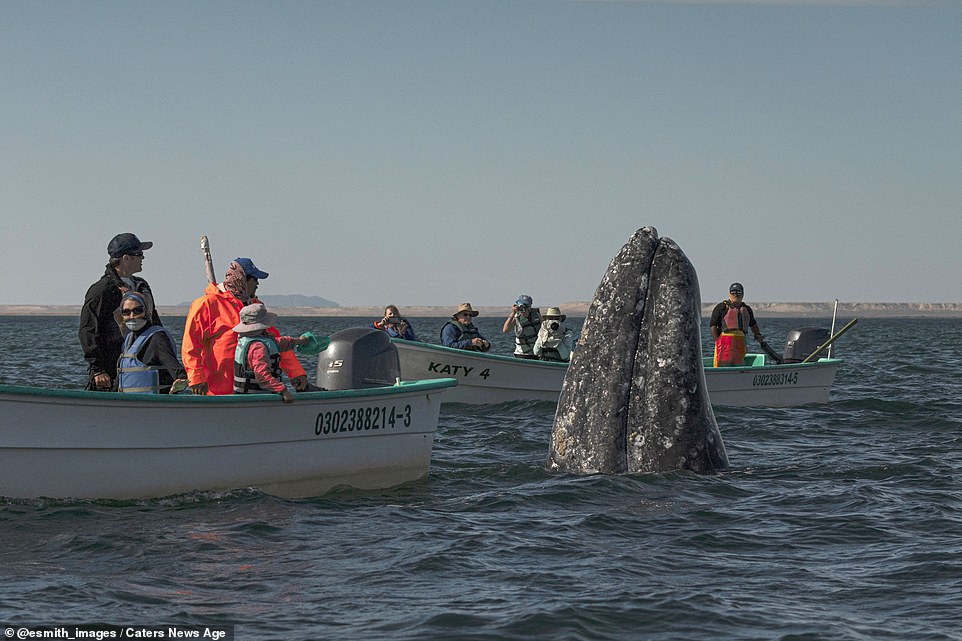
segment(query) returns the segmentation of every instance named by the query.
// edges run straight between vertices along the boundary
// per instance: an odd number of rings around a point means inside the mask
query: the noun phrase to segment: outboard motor
[[[400,376],[400,366],[397,348],[393,345],[385,332],[371,328],[358,327],[345,329],[330,335],[330,345],[319,356],[316,379],[316,384],[324,389],[332,390],[359,389],[394,385]]]
[[[822,328],[804,327],[791,330],[787,335],[783,361],[787,363],[795,363],[800,362],[831,337],[829,330]],[[827,348],[823,348],[815,358],[827,357]]]

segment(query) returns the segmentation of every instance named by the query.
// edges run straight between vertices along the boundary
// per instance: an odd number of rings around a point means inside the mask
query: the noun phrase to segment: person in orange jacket
[[[233,393],[235,352],[239,337],[232,329],[240,322],[240,310],[247,305],[260,302],[255,295],[260,280],[268,278],[268,273],[258,270],[250,258],[237,258],[232,262],[222,283],[208,285],[203,296],[193,301],[189,310],[182,339],[182,360],[191,390],[196,395],[225,395]],[[297,391],[305,391],[308,387],[307,374],[291,350],[281,354],[281,368]],[[280,335],[275,327],[269,327],[268,333],[277,339]]]

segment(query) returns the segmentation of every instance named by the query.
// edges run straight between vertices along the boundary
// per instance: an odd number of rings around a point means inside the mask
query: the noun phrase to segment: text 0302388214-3
[[[401,427],[410,427],[412,410],[410,403],[402,406],[365,406],[347,409],[326,411],[318,413],[315,420],[315,435],[371,430],[384,430]]]

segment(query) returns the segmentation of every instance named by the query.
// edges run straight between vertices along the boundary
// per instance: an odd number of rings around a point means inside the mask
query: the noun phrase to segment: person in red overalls
[[[209,284],[203,296],[193,301],[189,310],[182,339],[182,359],[191,391],[195,394],[224,395],[233,394],[235,352],[239,336],[232,330],[240,321],[240,312],[245,306],[262,302],[255,297],[259,281],[267,278],[269,274],[258,269],[249,258],[237,258],[232,262],[222,284]],[[292,350],[281,353],[280,366],[297,391],[306,391],[308,387],[307,375]],[[275,327],[266,330],[275,338],[281,336]]]
[[[729,299],[716,305],[711,315],[710,326],[711,335],[715,341],[714,367],[724,366],[743,365],[745,359],[747,330],[751,330],[756,341],[761,345],[764,341],[750,306],[743,302],[744,290],[742,284],[737,282],[730,284]]]

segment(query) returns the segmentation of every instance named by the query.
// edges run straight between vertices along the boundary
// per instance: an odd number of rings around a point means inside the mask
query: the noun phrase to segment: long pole
[[[831,344],[855,324],[858,320],[858,318],[854,318],[835,334],[830,337],[827,341],[814,350],[811,354],[800,362],[804,363],[811,361],[815,356],[817,354]]]
[[[834,304],[833,314],[830,335],[834,334],[835,330],[836,320],[837,316],[838,300],[836,297]],[[833,346],[829,346],[828,352],[827,354],[830,359],[832,356],[832,352]]]
[[[208,281],[212,284],[216,284],[216,279],[214,272],[210,250],[209,242],[207,236],[205,235],[200,237],[200,246],[205,258],[205,265]]]

